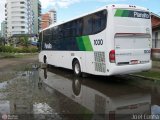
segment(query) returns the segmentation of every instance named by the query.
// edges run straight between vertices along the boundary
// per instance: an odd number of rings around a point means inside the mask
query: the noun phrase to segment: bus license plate
[[[139,63],[138,60],[131,60],[131,64],[138,64]]]

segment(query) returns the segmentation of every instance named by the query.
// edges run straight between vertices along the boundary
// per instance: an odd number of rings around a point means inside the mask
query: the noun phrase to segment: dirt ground
[[[0,59],[0,72],[4,71],[2,72],[4,72],[12,70],[14,68],[19,66],[20,67],[22,65],[32,63],[38,62],[38,55],[33,55],[35,56],[31,56],[23,58],[14,58]],[[160,61],[153,61],[152,66],[152,70],[158,71],[157,70],[159,71],[160,69]]]
[[[19,67],[20,67],[25,64],[25,65],[31,63],[38,62],[38,55],[33,55],[35,56],[31,56],[23,58],[14,58],[0,59],[0,72],[4,72],[11,71],[16,68]]]

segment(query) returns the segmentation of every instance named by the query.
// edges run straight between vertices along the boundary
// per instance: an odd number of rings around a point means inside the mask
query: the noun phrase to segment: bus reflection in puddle
[[[115,85],[103,85],[103,86],[97,82],[96,85],[92,85],[91,83],[95,84],[95,81],[88,80],[83,78],[71,77],[67,78],[60,74],[55,73],[50,71],[47,71],[47,69],[40,69],[39,71],[39,75],[40,79],[39,82],[45,90],[52,94],[56,92],[55,91],[65,96],[65,97],[73,102],[78,103],[78,105],[85,107],[89,112],[84,114],[88,114],[88,113],[92,115],[92,119],[123,119],[131,119],[133,114],[143,114],[149,115],[151,110],[151,96],[148,94],[139,90],[135,90],[137,91],[133,90],[138,88],[130,87],[122,89],[123,88],[119,89],[119,87]],[[71,110],[70,109],[75,106],[71,106],[68,108],[63,107],[63,109],[68,109],[63,111],[69,110],[71,112],[67,113],[68,114],[75,114],[79,115],[84,113],[73,111]],[[64,99],[60,99],[58,103],[64,103]],[[65,100],[65,104],[70,104],[69,101]],[[62,114],[67,114],[65,112]],[[61,107],[61,105],[58,106]]]

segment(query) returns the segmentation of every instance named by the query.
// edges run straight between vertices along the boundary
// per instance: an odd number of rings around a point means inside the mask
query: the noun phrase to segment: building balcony
[[[20,31],[28,32],[28,29],[13,29],[12,32],[22,32]]]
[[[20,9],[24,8],[27,8],[27,5],[17,4],[15,4],[11,6],[12,9],[17,8],[22,8]]]
[[[12,26],[16,26],[20,27],[23,26],[27,27],[28,25],[25,23],[18,22],[16,23],[12,23]]]
[[[21,19],[23,18],[18,17],[20,18],[13,18],[9,20],[12,21],[17,21],[21,22],[22,21],[27,22],[29,20],[27,18]]]

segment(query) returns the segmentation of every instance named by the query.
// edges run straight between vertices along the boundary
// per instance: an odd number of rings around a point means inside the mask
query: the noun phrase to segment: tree
[[[22,45],[28,48],[29,44],[28,40],[28,36],[24,36],[20,38],[21,45]]]
[[[4,37],[0,37],[0,45],[5,45],[5,38]]]

